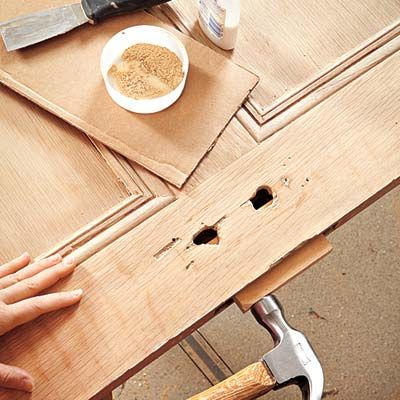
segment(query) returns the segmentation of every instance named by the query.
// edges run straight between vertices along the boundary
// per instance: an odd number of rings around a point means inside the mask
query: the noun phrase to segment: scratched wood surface
[[[0,264],[18,255],[25,250],[36,256],[73,232],[130,196],[124,186],[113,173],[97,150],[85,135],[6,88],[0,86],[0,227]],[[131,190],[140,193],[140,188],[131,186]]]
[[[113,387],[137,371],[178,340],[183,332],[259,276],[295,248],[329,228],[366,204],[370,198],[399,182],[400,172],[400,155],[394,150],[400,148],[399,102],[400,78],[396,72],[400,69],[400,53],[396,53],[339,91],[291,124],[191,191],[190,195],[180,198],[81,264],[71,279],[58,285],[54,290],[80,286],[86,292],[80,307],[44,317],[2,337],[0,343],[0,360],[26,368],[36,377],[37,387],[32,396],[7,392],[0,392],[0,399],[50,399],[77,400],[93,397],[104,389]],[[248,200],[256,189],[268,185],[275,194],[275,200],[271,206],[255,211]],[[206,226],[215,226],[219,236],[219,245],[193,245],[193,236]]]
[[[176,0],[162,7],[170,19],[184,31],[188,31],[195,37],[235,61],[246,66],[260,76],[260,83],[252,93],[250,106],[255,107],[255,116],[261,119],[264,115],[274,116],[274,110],[279,110],[283,102],[285,108],[295,99],[296,92],[301,91],[349,55],[360,49],[374,36],[396,21],[400,25],[400,5],[398,0],[371,0],[363,1],[345,0],[301,1],[285,0],[266,3],[262,0],[246,0],[241,3],[241,21],[237,45],[233,53],[220,50],[209,41],[202,32],[197,22],[197,5],[195,1]]]

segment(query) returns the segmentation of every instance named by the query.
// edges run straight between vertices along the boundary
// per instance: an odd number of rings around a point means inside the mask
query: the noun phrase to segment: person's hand
[[[63,308],[78,303],[82,296],[82,289],[69,292],[54,293],[37,296],[36,295],[54,284],[61,279],[72,273],[75,267],[75,260],[71,257],[66,257],[63,261],[61,256],[57,254],[45,259],[30,264],[30,256],[26,253],[0,267],[0,336],[14,328],[38,317],[43,314]],[[33,378],[25,371],[19,368],[6,365],[0,363],[0,387],[31,392],[33,388]]]

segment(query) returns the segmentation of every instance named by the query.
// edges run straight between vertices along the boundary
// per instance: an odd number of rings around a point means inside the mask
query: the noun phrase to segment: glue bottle
[[[211,41],[219,47],[226,50],[230,50],[234,48],[237,36],[240,18],[240,0],[198,0],[199,12],[199,23],[203,31]]]

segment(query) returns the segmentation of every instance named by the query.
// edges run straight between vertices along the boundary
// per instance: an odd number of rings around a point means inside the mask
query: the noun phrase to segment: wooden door
[[[174,189],[153,175],[118,155],[6,89],[0,88],[1,182],[1,257],[3,261],[26,249],[37,255],[56,252],[74,253],[80,262],[72,278],[57,285],[53,290],[83,287],[85,295],[79,307],[43,317],[2,337],[0,341],[0,360],[26,368],[36,377],[37,386],[32,396],[0,391],[0,399],[57,399],[74,400],[98,397],[121,383],[216,313],[224,303],[298,247],[320,234],[329,232],[398,183],[400,175],[400,146],[399,99],[400,41],[395,20],[400,15],[393,2],[388,1],[383,11],[379,2],[368,2],[370,9],[357,2],[349,9],[342,1],[337,9],[328,1],[323,3],[328,15],[316,6],[291,5],[271,11],[285,25],[295,11],[300,15],[320,14],[327,18],[311,28],[310,41],[318,40],[318,33],[334,29],[340,20],[358,15],[363,29],[355,37],[352,24],[339,25],[347,35],[337,33],[337,46],[314,55],[316,41],[304,45],[309,51],[296,76],[291,76],[290,65],[284,62],[285,51],[273,58],[274,67],[270,71],[258,51],[266,44],[257,40],[254,28],[242,34],[253,39],[251,49],[238,48],[233,55],[264,76],[260,86],[230,123],[182,189]],[[179,3],[155,9],[154,13],[184,30],[193,22],[193,10]],[[303,94],[285,97],[281,82],[269,92],[268,82],[275,82],[275,68],[282,71],[282,80],[291,78],[290,91]],[[254,0],[244,7],[244,21],[252,16],[250,7],[261,6]],[[258,208],[252,200],[262,190],[267,191]],[[279,113],[270,97],[275,95],[281,99]],[[285,43],[295,53],[301,43]],[[260,108],[254,106],[256,101],[265,101]],[[323,72],[334,64],[331,74]],[[287,33],[297,27],[287,26]]]

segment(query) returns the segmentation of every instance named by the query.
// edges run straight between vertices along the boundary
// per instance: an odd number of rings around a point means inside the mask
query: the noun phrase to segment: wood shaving
[[[159,97],[167,94],[174,90],[180,83],[184,76],[182,68],[182,63],[178,56],[167,48],[155,45],[140,43],[132,46],[125,50],[121,57],[121,62],[113,65],[109,71],[109,75],[112,79],[114,84],[119,91],[126,96],[136,99],[150,99]]]

